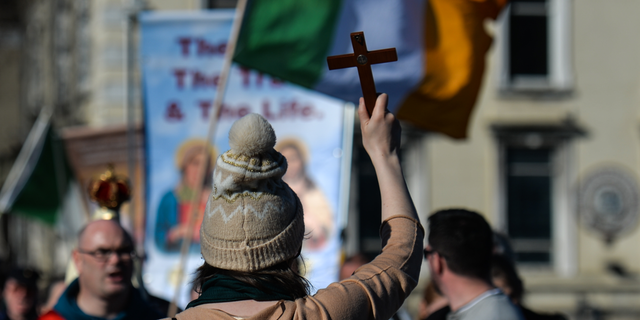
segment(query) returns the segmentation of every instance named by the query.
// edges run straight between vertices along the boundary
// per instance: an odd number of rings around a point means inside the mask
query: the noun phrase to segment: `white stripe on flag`
[[[7,177],[0,193],[0,214],[9,211],[15,200],[28,180],[36,165],[41,153],[47,136],[47,132],[50,124],[50,118],[51,114],[49,108],[43,107],[37,119],[27,137],[18,156]]]
[[[344,54],[353,52],[349,36],[351,32],[364,31],[367,46],[369,51],[395,47],[398,53],[398,62],[379,64],[372,66],[377,91],[389,93],[389,110],[394,111],[409,93],[414,90],[423,78],[424,62],[424,45],[423,26],[425,15],[425,0],[345,0],[339,19],[330,55]],[[362,93],[356,67],[329,71],[327,68],[322,75],[315,89],[357,104],[358,100]]]

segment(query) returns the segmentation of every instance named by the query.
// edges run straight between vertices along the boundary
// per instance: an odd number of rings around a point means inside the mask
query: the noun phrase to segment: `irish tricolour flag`
[[[362,94],[357,72],[354,68],[328,71],[325,57],[353,52],[349,36],[351,32],[364,31],[368,50],[396,47],[398,55],[398,62],[372,65],[377,91],[390,93],[390,109],[403,119],[425,129],[444,133],[455,138],[465,138],[468,119],[479,90],[483,72],[485,55],[491,40],[484,31],[483,19],[495,16],[506,0],[429,0],[371,0],[254,0],[249,3],[240,35],[234,60],[240,64],[306,87],[355,103]]]

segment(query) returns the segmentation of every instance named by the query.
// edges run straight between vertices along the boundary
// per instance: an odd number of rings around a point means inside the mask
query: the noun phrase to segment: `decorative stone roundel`
[[[599,168],[587,174],[580,185],[578,209],[582,220],[585,225],[601,234],[608,243],[633,230],[637,224],[640,207],[639,190],[635,174],[627,169],[617,166],[608,165]]]

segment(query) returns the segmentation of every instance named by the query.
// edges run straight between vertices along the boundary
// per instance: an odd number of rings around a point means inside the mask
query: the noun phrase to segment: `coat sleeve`
[[[376,319],[387,320],[399,309],[404,301],[417,284],[422,260],[424,230],[418,221],[404,216],[394,216],[383,222],[381,227],[382,251],[373,261],[359,268],[351,277],[340,282],[334,283],[325,289],[320,290],[313,296],[296,300],[296,318],[318,318],[318,313],[327,316],[320,318],[341,319]]]

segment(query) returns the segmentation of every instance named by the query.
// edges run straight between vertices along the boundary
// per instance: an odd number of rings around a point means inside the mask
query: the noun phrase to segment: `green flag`
[[[0,213],[21,214],[38,219],[48,224],[54,224],[59,212],[63,206],[63,202],[72,181],[72,174],[66,158],[62,142],[56,134],[50,124],[50,115],[43,111],[36,121],[23,146],[0,192]]]

